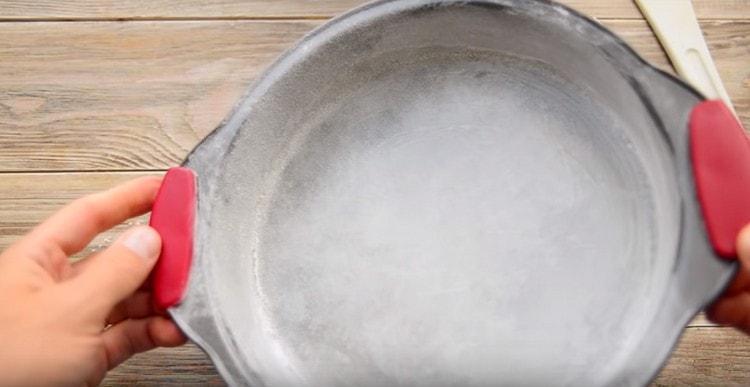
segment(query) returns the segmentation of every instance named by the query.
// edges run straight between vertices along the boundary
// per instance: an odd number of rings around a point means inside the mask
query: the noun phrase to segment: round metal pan
[[[688,320],[726,285],[736,265],[718,258],[705,232],[690,163],[689,116],[704,98],[682,82],[648,65],[618,38],[594,22],[561,5],[543,1],[433,1],[399,0],[374,2],[338,18],[309,34],[266,71],[222,125],[192,152],[183,164],[197,175],[197,207],[188,264],[187,285],[167,307],[178,325],[208,353],[230,385],[275,386],[333,386],[644,385],[658,372]]]

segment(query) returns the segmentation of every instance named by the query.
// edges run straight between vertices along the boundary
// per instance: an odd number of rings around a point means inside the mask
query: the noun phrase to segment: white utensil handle
[[[690,0],[635,0],[648,21],[668,55],[678,74],[709,99],[721,99],[734,111],[731,101],[725,89],[711,56],[701,31]]]

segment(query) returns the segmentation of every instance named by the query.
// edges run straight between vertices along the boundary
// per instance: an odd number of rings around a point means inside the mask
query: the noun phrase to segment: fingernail
[[[161,243],[159,234],[153,229],[147,226],[139,226],[129,231],[123,238],[123,245],[125,246],[137,255],[147,260],[153,260],[157,258],[160,252]]]

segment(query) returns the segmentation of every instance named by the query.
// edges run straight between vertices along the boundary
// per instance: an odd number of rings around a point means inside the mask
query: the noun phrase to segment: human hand
[[[152,306],[150,291],[141,288],[157,260],[162,245],[158,233],[150,227],[140,226],[130,229],[105,250],[74,263],[70,263],[69,256],[82,250],[98,234],[132,217],[146,213],[150,210],[161,182],[161,178],[149,177],[134,180],[109,190],[79,199],[65,207],[0,254],[0,385],[36,385],[67,386],[96,385],[104,378],[106,372],[137,353],[161,346],[179,346],[186,340],[171,320],[156,313]]]
[[[737,240],[737,248],[740,267],[733,281],[720,297],[707,309],[707,316],[713,321],[720,324],[733,326],[741,330],[747,334],[750,334],[750,225],[747,225],[740,233]]]

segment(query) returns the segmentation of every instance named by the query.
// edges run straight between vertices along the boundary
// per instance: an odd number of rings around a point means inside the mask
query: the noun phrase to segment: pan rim
[[[305,57],[300,51],[300,47],[306,46],[308,50],[312,50],[356,23],[355,17],[367,20],[387,16],[393,12],[402,12],[419,4],[430,4],[443,5],[460,3],[464,5],[482,4],[493,5],[516,5],[522,2],[517,0],[444,1],[380,0],[362,6],[335,18],[314,30],[299,41],[274,62],[268,68],[249,88],[224,121],[193,149],[182,163],[189,166],[191,158],[218,133],[226,130],[230,131],[241,126],[249,117],[244,112],[249,107],[273,85],[277,79]],[[593,27],[621,49],[639,65],[653,72],[703,101],[703,96],[690,86],[680,79],[650,64],[620,38],[605,27],[569,7],[546,0],[532,0],[536,4],[542,4],[556,10],[563,10],[577,20]],[[654,370],[648,380],[653,380],[663,366],[681,334],[681,329],[676,329],[669,340],[672,344],[662,357],[663,361]],[[699,302],[699,306],[687,311],[687,317],[677,320],[684,320],[677,326],[682,326],[706,304],[723,290],[725,284],[713,294]],[[223,362],[209,343],[198,343],[209,355],[216,365]],[[172,310],[169,311],[183,329],[190,326],[189,322],[185,321]],[[229,380],[226,368],[224,373],[220,371],[225,380]],[[192,338],[199,338],[194,329],[190,328],[193,333]],[[222,317],[214,314],[215,320]],[[397,10],[387,8],[391,5]],[[214,175],[204,178],[212,179]],[[734,267],[729,273],[733,274]]]

